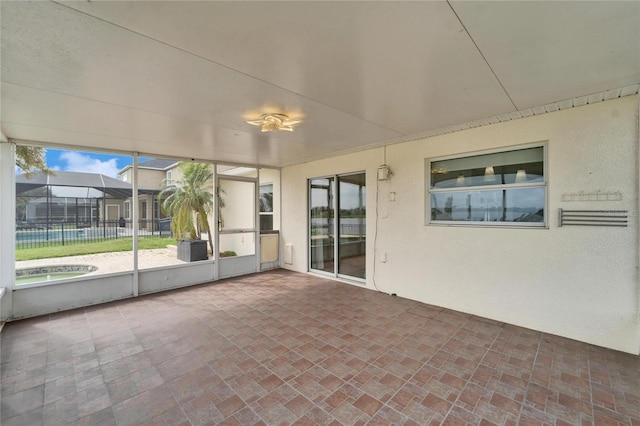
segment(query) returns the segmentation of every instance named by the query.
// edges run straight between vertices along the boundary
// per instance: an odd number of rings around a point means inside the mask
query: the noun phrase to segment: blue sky
[[[117,172],[127,165],[132,164],[133,160],[131,156],[92,153],[79,151],[62,150],[46,148],[46,161],[49,168],[55,170],[93,173],[97,173],[116,178]],[[145,159],[139,158],[140,161]]]

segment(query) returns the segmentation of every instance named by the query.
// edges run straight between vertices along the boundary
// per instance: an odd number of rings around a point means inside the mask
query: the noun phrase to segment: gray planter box
[[[177,245],[177,258],[182,261],[189,262],[195,261],[204,260],[208,259],[207,252],[207,240],[178,240]]]

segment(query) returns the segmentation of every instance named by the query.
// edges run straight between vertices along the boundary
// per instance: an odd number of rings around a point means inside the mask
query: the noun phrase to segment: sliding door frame
[[[307,214],[308,218],[307,235],[307,271],[331,277],[344,279],[362,284],[366,284],[366,276],[363,278],[339,273],[340,251],[340,231],[338,227],[340,220],[340,190],[339,179],[344,177],[363,174],[366,182],[366,170],[352,172],[312,177],[307,179]],[[332,179],[330,189],[332,194],[331,205],[330,207],[333,211],[333,225],[329,231],[329,235],[333,237],[333,271],[329,272],[324,270],[312,268],[312,226],[311,203],[312,181],[316,179]],[[365,244],[365,260],[366,258],[366,242]],[[366,206],[366,196],[364,205]]]

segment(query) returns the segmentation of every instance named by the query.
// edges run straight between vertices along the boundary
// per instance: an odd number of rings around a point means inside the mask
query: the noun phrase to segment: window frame
[[[363,278],[341,272],[339,263],[340,257],[340,244],[334,243],[339,240],[340,233],[339,224],[341,217],[340,182],[340,178],[363,174],[366,189],[367,170],[360,170],[358,171],[309,177],[307,179],[307,255],[307,271],[313,273],[338,279],[342,279],[352,283],[361,284],[366,284],[367,280],[367,272],[366,264],[368,255],[366,249],[366,242],[367,234],[365,229],[365,277]],[[330,194],[330,204],[327,211],[333,213],[328,217],[330,224],[327,233],[329,238],[334,238],[332,262],[334,262],[333,271],[315,268],[313,266],[313,261],[311,240],[313,235],[312,230],[313,219],[311,211],[312,209],[312,181],[318,179],[331,179],[329,187]],[[367,225],[366,210],[367,202],[367,198],[365,193],[364,201],[365,223],[365,228]]]
[[[259,220],[263,216],[271,216],[272,220],[271,229],[262,229],[262,221],[260,220],[259,227],[261,231],[273,231],[274,225],[273,226],[274,210],[274,205],[271,212],[265,211],[266,212],[261,211],[261,205],[258,209],[259,211]],[[262,193],[260,189],[265,186],[271,186],[271,191],[272,199],[273,201],[274,186],[274,182],[265,182],[258,185],[258,193],[260,198]]]
[[[540,229],[549,229],[549,216],[548,183],[549,179],[548,170],[548,145],[545,141],[536,143],[463,153],[425,159],[425,226],[468,227],[485,227]],[[481,221],[432,220],[431,201],[433,194],[459,192],[459,193],[501,191],[529,188],[542,188],[544,192],[543,222],[513,222]],[[543,178],[541,182],[532,182],[466,186],[450,188],[431,188],[431,174],[432,163],[456,159],[460,159],[485,155],[512,152],[532,148],[542,148]]]
[[[147,219],[147,209],[148,205],[147,200],[141,200],[140,203],[141,207],[140,208],[140,219],[145,220]]]

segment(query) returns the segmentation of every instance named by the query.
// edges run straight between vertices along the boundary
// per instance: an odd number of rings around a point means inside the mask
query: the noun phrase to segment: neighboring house
[[[182,172],[179,166],[180,162],[175,160],[159,159],[152,159],[138,162],[138,186],[156,190],[160,192],[182,178]],[[274,219],[273,196],[275,177],[272,172],[265,171],[260,180],[260,193],[259,197],[260,213],[260,219],[259,230],[274,230]],[[162,212],[161,203],[157,198],[157,193],[139,197],[140,204],[139,208],[141,222],[140,226],[150,229],[152,221],[146,222],[145,221],[165,218],[167,216]],[[133,165],[127,165],[118,172],[120,180],[124,182],[132,182]],[[230,167],[224,173],[238,176],[242,176],[246,170],[253,170],[240,167]],[[124,203],[124,217],[127,221],[132,219],[132,214],[130,206],[131,200],[127,199]]]
[[[166,217],[163,213],[156,195],[164,188],[173,184],[180,174],[178,167],[179,162],[174,160],[153,159],[144,161],[138,162],[138,187],[152,189],[156,191],[139,197],[140,227],[142,229],[152,230],[153,225],[156,219],[161,219]],[[118,172],[119,179],[124,182],[132,183],[133,165],[127,165]],[[123,217],[127,220],[132,220],[131,198],[124,201]]]

